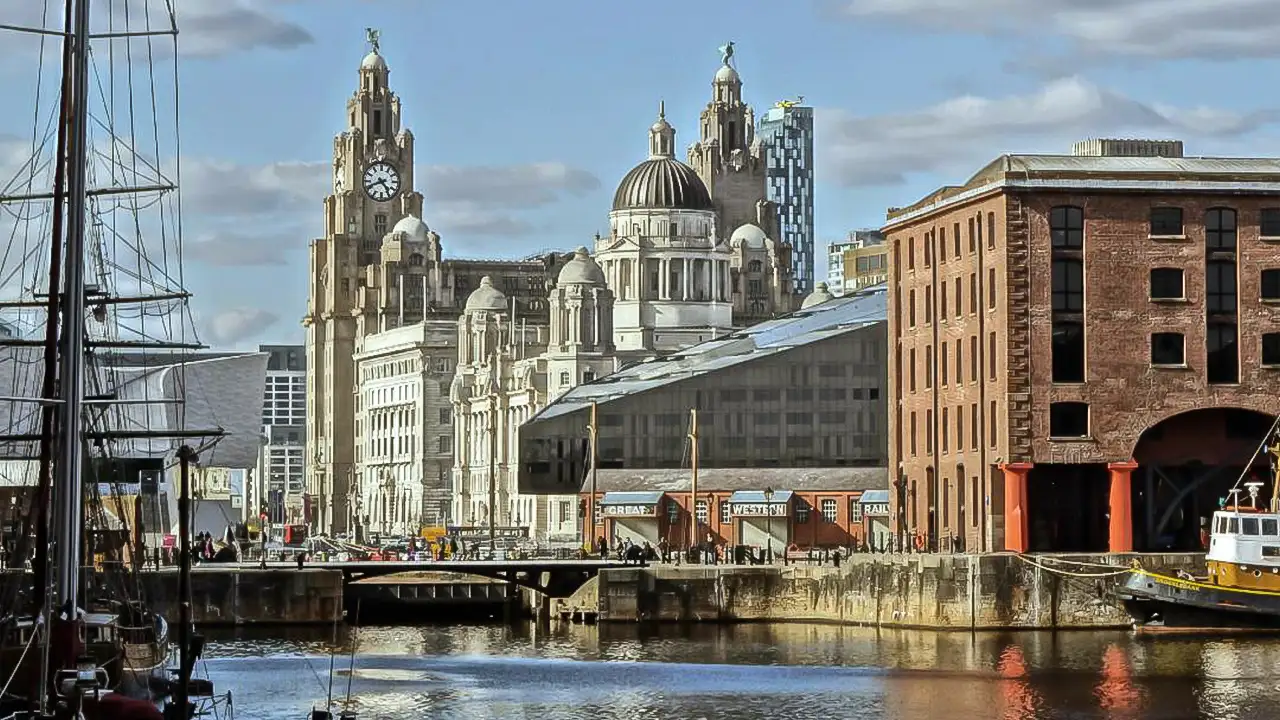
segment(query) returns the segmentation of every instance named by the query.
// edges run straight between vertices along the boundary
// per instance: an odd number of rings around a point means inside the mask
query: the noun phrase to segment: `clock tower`
[[[332,194],[324,199],[324,236],[310,243],[308,312],[302,321],[307,333],[307,490],[308,522],[319,531],[341,534],[351,527],[350,489],[356,464],[354,389],[356,385],[354,354],[364,331],[370,267],[378,264],[383,237],[405,216],[421,217],[423,196],[414,190],[413,135],[401,126],[401,102],[389,87],[389,67],[380,52],[378,31],[367,30],[369,50],[359,65],[358,86],[346,105],[346,129],[334,137]]]

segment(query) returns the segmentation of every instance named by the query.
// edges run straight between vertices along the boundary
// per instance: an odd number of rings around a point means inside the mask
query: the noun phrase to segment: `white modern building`
[[[828,244],[828,266],[826,286],[828,291],[837,297],[887,281],[887,250],[884,246],[884,237],[877,229],[851,230],[845,240]]]
[[[271,523],[302,523],[305,513],[305,462],[306,354],[305,345],[294,345],[261,345],[259,351],[268,355],[262,410],[262,445],[251,484],[251,501],[244,504],[244,515],[247,520],[266,512]]]

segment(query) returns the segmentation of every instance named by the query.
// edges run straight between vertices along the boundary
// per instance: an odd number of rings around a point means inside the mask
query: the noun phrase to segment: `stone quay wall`
[[[1128,628],[1132,622],[1114,597],[1114,586],[1125,577],[1099,565],[1110,565],[1121,571],[1136,559],[1147,569],[1203,571],[1203,554],[1018,556],[1014,554],[961,555],[905,554],[897,555],[853,555],[839,566],[659,566],[602,570],[596,587],[579,592],[584,599],[595,592],[599,621],[752,622],[814,622],[947,630],[1015,630]]]
[[[209,567],[192,569],[191,577],[193,618],[197,625],[216,626],[287,624],[331,624],[342,619],[344,611],[344,592],[342,571],[317,568],[297,569],[262,569]],[[178,573],[175,569],[140,573],[146,600],[173,623],[178,617]]]

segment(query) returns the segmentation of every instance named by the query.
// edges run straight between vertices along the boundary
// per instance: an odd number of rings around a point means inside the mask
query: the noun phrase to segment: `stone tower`
[[[389,70],[380,50],[376,31],[369,31],[370,50],[360,63],[357,88],[347,103],[347,128],[335,137],[333,149],[333,190],[324,201],[324,235],[310,244],[308,312],[302,321],[307,333],[307,446],[306,471],[310,521],[313,526],[335,534],[349,529],[349,495],[355,466],[354,389],[356,385],[354,354],[366,324],[365,287],[368,267],[379,263],[382,239],[405,216],[421,217],[423,196],[414,190],[413,136],[401,126],[401,103],[389,86]]]
[[[770,237],[778,237],[776,206],[767,200],[767,164],[763,142],[755,136],[754,111],[742,100],[742,81],[738,72],[732,65],[732,43],[712,82],[712,97],[700,115],[700,140],[689,148],[688,160],[710,192],[717,213],[720,232],[726,237],[742,225],[751,224],[758,226]]]

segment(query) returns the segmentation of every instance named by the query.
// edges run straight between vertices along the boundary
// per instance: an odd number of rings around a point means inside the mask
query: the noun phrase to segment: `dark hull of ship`
[[[85,645],[84,652],[105,670],[108,678],[107,688],[127,697],[146,700],[159,700],[168,684],[170,661],[170,649],[167,626],[161,618],[154,632],[147,632],[150,638],[127,638],[122,640],[91,642]],[[0,652],[0,677],[11,679],[8,692],[12,696],[26,696],[39,686],[44,673],[39,640],[29,644],[24,637],[21,642],[11,640]],[[122,634],[137,633],[138,629],[125,629]]]
[[[1280,592],[1276,592],[1219,586],[1195,580],[1135,570],[1117,590],[1117,594],[1138,630],[1195,632],[1200,631],[1280,631]]]

